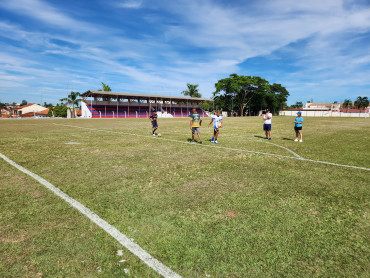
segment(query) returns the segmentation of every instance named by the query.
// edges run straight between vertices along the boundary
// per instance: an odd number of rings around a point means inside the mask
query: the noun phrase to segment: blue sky
[[[24,99],[30,102],[51,102],[55,104],[72,90],[82,92],[101,88],[100,82],[105,82],[116,92],[124,92],[178,95],[186,88],[186,83],[198,84],[203,97],[211,97],[216,82],[232,73],[243,75],[261,76],[271,83],[281,83],[291,93],[287,103],[304,102],[313,98],[314,102],[325,102],[342,101],[346,98],[353,100],[358,96],[370,96],[370,0],[308,0],[304,1],[290,0],[243,1],[233,0],[83,0],[0,0],[0,102],[19,102]]]

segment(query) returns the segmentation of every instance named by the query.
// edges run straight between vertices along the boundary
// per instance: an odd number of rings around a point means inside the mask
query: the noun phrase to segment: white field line
[[[120,132],[114,131],[104,130],[77,126],[60,124],[54,124],[55,125],[63,126],[87,130],[96,131],[109,133],[127,135],[141,137],[150,138],[158,140],[170,141],[173,142],[194,145],[192,146],[205,147],[223,149],[242,152],[272,156],[277,157],[293,159],[329,165],[356,169],[370,171],[370,168],[355,166],[335,163],[303,158],[301,158],[290,156],[275,154],[248,150],[231,148],[214,145],[197,144],[173,139],[169,139],[161,137],[135,134],[131,133]]]
[[[302,159],[302,157],[293,151],[288,148],[285,147],[277,144],[265,141],[257,140],[256,140],[243,136],[230,135],[226,133],[223,133],[221,137],[228,137],[241,138],[252,141],[262,143],[273,145],[283,149],[289,152],[298,158]],[[171,133],[182,133],[184,132],[176,131],[171,131]],[[212,133],[213,135],[213,132]]]
[[[181,276],[174,272],[169,268],[160,262],[149,254],[137,244],[135,243],[115,228],[92,211],[44,179],[14,162],[0,152],[0,157],[7,162],[22,172],[28,175],[43,185],[50,190],[56,195],[61,198],[88,218],[93,222],[100,227],[115,239],[123,246],[131,252],[138,257],[145,263],[156,272],[164,277],[173,278],[181,278]]]
[[[249,138],[241,136],[231,135],[226,134],[223,136],[227,137],[242,138],[252,141],[256,142],[268,144],[273,145],[286,150],[287,151],[291,153],[295,156],[301,159],[303,159],[303,157],[302,157],[293,151],[288,148],[285,147],[277,144],[266,141],[256,140]]]

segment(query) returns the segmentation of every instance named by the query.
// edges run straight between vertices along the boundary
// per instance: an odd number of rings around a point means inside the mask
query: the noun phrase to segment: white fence
[[[302,114],[302,116],[315,117],[365,117],[365,118],[369,117],[369,113],[349,112],[328,111],[300,111]],[[293,111],[294,110],[291,110],[287,111],[280,111],[279,114],[281,116],[296,116],[299,110]]]

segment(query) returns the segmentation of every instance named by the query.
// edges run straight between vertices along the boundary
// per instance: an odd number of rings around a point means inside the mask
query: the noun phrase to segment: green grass
[[[89,208],[137,243],[156,258],[184,277],[273,277],[277,276],[300,277],[367,277],[369,270],[369,171],[335,166],[294,159],[255,154],[241,151],[246,150],[289,156],[293,154],[262,139],[262,118],[225,118],[218,146],[241,150],[221,149],[150,138],[150,124],[147,119],[75,120],[28,120],[0,121],[0,152],[29,170],[37,174]],[[7,277],[116,277],[125,275],[131,277],[158,277],[158,275],[99,228],[35,181],[1,160],[0,202],[0,275]],[[318,118],[304,118],[304,143],[294,142],[293,117],[273,117],[272,143],[288,148],[304,158],[370,168],[369,147],[370,119]],[[158,119],[162,138],[187,142],[191,137],[188,119]],[[109,133],[68,127],[54,123],[143,135],[148,137]],[[201,129],[204,145],[213,146],[209,141],[212,130],[206,127],[210,121],[206,118]],[[120,248],[124,254],[121,258],[115,254]],[[66,145],[76,141],[80,145]]]

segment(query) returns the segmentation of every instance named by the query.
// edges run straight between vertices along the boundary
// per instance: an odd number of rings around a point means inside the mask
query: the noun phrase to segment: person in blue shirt
[[[294,128],[296,133],[296,139],[294,141],[298,142],[298,137],[300,137],[299,142],[303,142],[302,132],[302,128],[303,118],[301,115],[301,112],[298,112],[294,122],[295,124]]]

